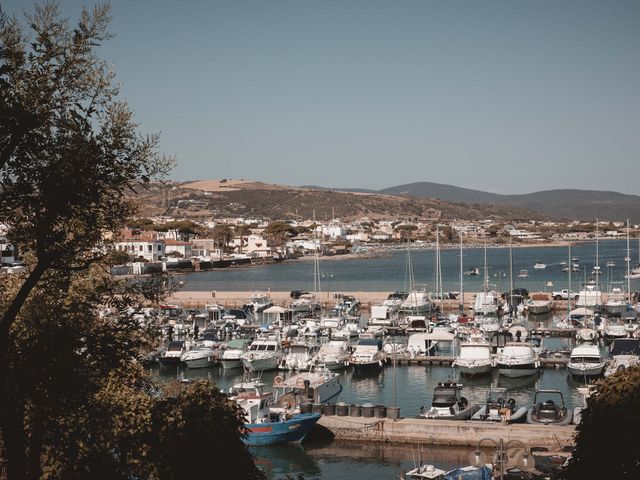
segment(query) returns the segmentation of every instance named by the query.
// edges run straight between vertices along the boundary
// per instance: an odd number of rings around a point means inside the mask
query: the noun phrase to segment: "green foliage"
[[[123,250],[118,250],[114,248],[110,250],[105,259],[105,260],[109,266],[122,265],[126,264],[130,262],[132,258],[130,254]]]
[[[582,419],[577,428],[576,448],[567,467],[561,474],[561,479],[574,480],[592,478],[624,478],[635,479],[640,478],[640,451],[637,447],[637,435],[640,430],[640,367],[636,366],[619,372],[598,383],[596,392],[589,397],[586,409],[582,411]]]
[[[155,339],[134,320],[131,312],[141,305],[160,301],[165,294],[163,278],[129,284],[110,280],[103,253],[103,234],[120,230],[137,208],[124,195],[133,188],[165,174],[174,161],[157,153],[158,136],[140,136],[129,107],[116,99],[118,92],[110,67],[96,56],[96,48],[108,38],[109,6],[97,6],[90,12],[84,8],[76,27],[72,28],[54,3],[46,3],[26,18],[32,34],[28,37],[17,20],[0,15],[0,222],[8,227],[8,236],[23,252],[29,268],[24,274],[0,274],[0,455],[6,463],[8,479],[87,479],[178,478],[175,448],[164,434],[169,433],[185,440],[194,431],[203,438],[208,429],[220,436],[222,459],[213,448],[199,458],[183,453],[193,469],[205,462],[238,464],[238,476],[259,477],[239,437],[237,411],[227,405],[214,387],[203,384],[174,399],[160,389],[139,366],[138,353]],[[107,317],[97,314],[103,305],[113,310]]]

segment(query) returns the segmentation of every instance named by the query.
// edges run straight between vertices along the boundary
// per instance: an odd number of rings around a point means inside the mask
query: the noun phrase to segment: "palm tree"
[[[225,224],[219,224],[214,227],[212,232],[212,236],[217,246],[223,249],[229,244],[229,242],[235,238],[235,234],[233,229],[229,225]]]

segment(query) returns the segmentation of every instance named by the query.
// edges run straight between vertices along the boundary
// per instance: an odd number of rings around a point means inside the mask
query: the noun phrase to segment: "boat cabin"
[[[445,382],[439,382],[434,391],[432,406],[438,408],[449,408],[454,406],[454,405],[463,403],[462,390],[462,384],[450,381]]]

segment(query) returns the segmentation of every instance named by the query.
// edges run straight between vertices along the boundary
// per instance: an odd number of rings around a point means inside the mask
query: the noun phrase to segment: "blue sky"
[[[291,0],[221,1],[112,0],[114,38],[99,50],[115,67],[123,90],[144,132],[162,132],[161,150],[178,158],[174,179],[241,178],[294,185],[311,184],[339,187],[379,188],[418,181],[431,181],[503,193],[520,193],[555,188],[600,189],[639,194],[637,166],[640,162],[640,0],[582,1],[556,0],[545,1]],[[60,2],[65,15],[76,19],[82,5],[93,2],[66,0]],[[18,14],[30,5],[22,0],[2,1],[5,11]]]

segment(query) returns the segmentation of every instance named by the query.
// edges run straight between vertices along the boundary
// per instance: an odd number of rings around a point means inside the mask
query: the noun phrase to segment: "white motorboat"
[[[189,346],[187,342],[183,340],[177,340],[175,341],[170,341],[165,349],[158,358],[159,361],[163,367],[170,366],[177,366],[181,362],[181,358],[183,354],[189,350]]]
[[[243,339],[234,339],[228,343],[220,358],[223,369],[230,369],[243,367],[242,366],[241,356],[248,350],[251,340]]]
[[[323,366],[327,369],[332,370],[337,370],[345,368],[349,363],[351,355],[348,349],[348,342],[340,340],[330,340],[329,342],[322,345],[316,356],[318,366]]]
[[[259,338],[253,341],[248,350],[240,356],[244,368],[250,371],[265,371],[277,369],[281,362],[284,355],[279,338],[275,335],[271,335],[266,338]]]
[[[595,283],[589,282],[583,286],[578,295],[578,299],[576,301],[576,308],[582,308],[580,307],[591,308],[595,308],[595,307],[603,304],[601,291],[597,287]]]
[[[491,315],[496,315],[498,311],[499,305],[498,298],[499,300],[499,295],[495,291],[491,290],[490,291],[482,292],[477,293],[474,303],[474,307],[473,308],[475,315],[482,315],[486,316]]]
[[[343,315],[348,316],[360,316],[360,307],[361,303],[353,296],[340,294],[340,299],[336,304],[335,308],[337,308]]]
[[[462,384],[450,381],[445,382],[439,382],[434,389],[433,398],[431,407],[421,406],[419,416],[422,417],[432,419],[463,420],[468,419],[480,408],[476,405],[469,404],[468,400],[462,396]]]
[[[181,355],[180,360],[181,362],[186,364],[188,368],[192,369],[201,368],[206,368],[214,365],[217,358],[218,350],[214,351],[212,347],[202,346],[185,352]]]
[[[351,356],[349,363],[353,366],[354,370],[359,371],[367,370],[368,369],[381,368],[385,359],[385,355],[382,349],[382,340],[378,338],[360,338],[357,343],[355,350]]]
[[[626,324],[622,323],[623,322],[612,321],[612,319],[608,319],[605,325],[602,333],[603,337],[606,341],[611,342],[617,339],[626,338],[628,335]]]
[[[581,328],[576,331],[576,339],[580,342],[597,342],[598,337],[598,333],[596,330],[589,328]]]
[[[342,390],[340,374],[326,370],[314,370],[316,371],[302,372],[286,378],[280,375],[275,377],[273,387],[277,403],[280,398],[289,393],[299,394],[304,393],[305,401],[316,403],[324,403],[336,397]]]
[[[337,330],[343,327],[345,322],[344,315],[339,308],[334,308],[330,310],[323,311],[320,317],[320,327],[333,330]]]
[[[484,317],[480,317],[476,318],[476,322],[482,332],[487,336],[489,336],[499,331],[500,329],[501,323],[498,317],[492,316],[488,316]]]
[[[382,302],[382,306],[387,307],[389,312],[393,313],[397,312],[400,308],[402,304],[407,298],[408,294],[405,292],[396,291],[388,295],[387,299]]]
[[[609,292],[607,297],[607,301],[605,304],[605,309],[608,315],[613,316],[620,316],[624,310],[626,306],[626,298],[624,293],[621,288],[617,287],[612,287]]]
[[[602,375],[605,367],[605,363],[600,354],[598,346],[594,345],[583,345],[572,348],[570,359],[568,364],[568,368],[571,374],[578,377],[590,377]]]
[[[250,298],[249,304],[250,304],[252,308],[254,313],[259,313],[272,306],[273,302],[269,295],[266,293],[254,293]]]
[[[527,269],[523,269],[519,271],[518,278],[528,278],[528,271]]]
[[[400,310],[414,315],[424,315],[436,309],[430,300],[428,293],[424,291],[418,291],[414,289],[409,292],[406,298],[400,306]]]
[[[534,269],[546,269],[546,264],[540,261],[537,261],[534,265]]]
[[[614,340],[610,348],[610,355],[612,359],[605,370],[604,376],[607,377],[616,373],[616,372],[623,371],[632,366],[640,365],[640,339],[634,338],[623,338]]]
[[[538,373],[539,361],[532,345],[528,343],[518,342],[508,342],[498,353],[496,359],[496,366],[498,367],[500,375],[513,378],[534,375]]]
[[[465,277],[466,276],[475,276],[480,275],[480,270],[478,267],[474,267],[464,272]]]
[[[304,293],[296,299],[291,302],[290,307],[293,312],[297,313],[308,312],[312,312],[320,309],[320,302],[316,298],[314,294]]]
[[[397,309],[395,310],[388,306],[383,304],[384,305],[371,305],[371,313],[368,322],[369,326],[375,326],[390,327],[397,326],[397,317],[396,315]]]
[[[305,371],[310,369],[314,364],[315,358],[320,346],[317,342],[309,342],[302,340],[296,340],[290,344],[285,355],[282,359],[280,366],[280,369]]]
[[[464,375],[476,375],[490,373],[493,363],[490,343],[486,341],[484,335],[480,334],[471,335],[468,341],[460,343],[460,351],[459,356],[453,361],[453,366],[458,368],[459,372]]]
[[[529,299],[526,304],[528,312],[531,314],[544,314],[550,312],[552,308],[552,304],[550,296],[548,293],[541,292],[537,292],[531,294]]]

